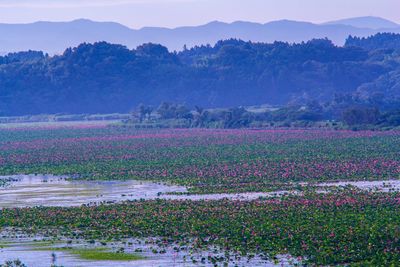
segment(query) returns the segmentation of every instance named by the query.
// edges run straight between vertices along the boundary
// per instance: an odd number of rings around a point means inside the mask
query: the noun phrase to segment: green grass
[[[26,243],[28,245],[36,247],[50,247],[58,244],[62,244],[63,242],[61,241],[56,240],[52,241],[34,241]]]
[[[40,246],[33,249],[36,251],[59,251],[66,252],[79,257],[79,259],[100,261],[104,260],[115,261],[131,261],[143,259],[145,258],[139,255],[118,252],[112,252],[108,251],[104,248],[93,248],[89,249],[85,248],[60,247],[44,247]]]
[[[87,260],[95,260],[100,261],[104,260],[119,261],[130,261],[143,259],[143,257],[138,255],[131,254],[125,253],[118,253],[114,252],[104,251],[97,249],[73,249],[70,253],[79,256],[79,258]]]
[[[0,248],[6,248],[10,246],[10,243],[6,242],[0,242]]]

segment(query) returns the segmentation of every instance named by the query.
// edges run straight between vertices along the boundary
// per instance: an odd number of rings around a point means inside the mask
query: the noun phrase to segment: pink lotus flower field
[[[70,240],[117,240],[134,237],[138,238],[157,237],[158,243],[154,251],[162,251],[165,244],[171,244],[178,250],[189,248],[205,251],[216,246],[220,248],[223,256],[226,251],[233,252],[238,255],[258,255],[264,258],[273,259],[279,254],[290,255],[299,261],[312,266],[398,266],[400,259],[400,193],[378,193],[344,190],[336,193],[320,194],[307,194],[303,196],[287,196],[282,198],[250,201],[170,201],[160,200],[128,202],[115,205],[85,206],[74,208],[48,208],[42,207],[26,209],[8,209],[0,211],[0,226],[15,229],[24,229],[27,233],[66,238]],[[229,258],[222,256],[218,260],[217,266],[229,263]],[[209,259],[211,263],[215,263],[215,259]]]
[[[35,129],[0,129],[0,174],[43,174],[68,175],[73,179],[132,179],[162,181],[188,186],[191,193],[248,192],[282,190],[297,187],[296,182],[317,183],[331,181],[395,180],[400,178],[400,132],[304,130],[142,130],[114,127],[43,127]],[[295,257],[295,261],[309,265],[372,266],[397,266],[400,261],[400,192],[381,192],[357,190],[353,188],[342,188],[324,193],[308,190],[298,195],[288,195],[252,200],[146,200],[68,208],[54,207],[12,208],[0,210],[0,227],[13,231],[61,239],[69,244],[83,240],[104,242],[134,238],[149,238],[157,240],[158,248],[154,248],[155,253],[162,253],[166,244],[172,245],[176,251],[188,249],[205,251],[219,249],[222,257],[198,259],[213,265],[232,263],[227,255],[257,256],[271,261],[280,255]]]
[[[83,179],[132,179],[166,181],[189,186],[191,192],[203,193],[210,192],[231,192],[264,191],[280,188],[288,188],[290,182],[304,182],[374,180],[400,179],[400,132],[394,132],[306,130],[220,130],[194,129],[166,130],[136,130],[127,128],[107,127],[80,127],[66,128],[10,129],[0,129],[0,174],[5,175],[19,173],[43,173],[69,175]]]

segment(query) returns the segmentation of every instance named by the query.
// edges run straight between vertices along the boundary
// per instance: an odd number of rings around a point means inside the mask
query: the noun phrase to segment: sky
[[[172,28],[174,27],[200,25],[214,20],[229,22],[240,20],[264,23],[270,21],[284,19],[307,21],[318,23],[345,18],[361,16],[379,16],[400,23],[400,0],[0,0],[0,23],[28,23],[38,21],[67,21],[82,18],[98,21],[112,21],[121,23],[132,28],[140,28],[146,26],[159,26]]]

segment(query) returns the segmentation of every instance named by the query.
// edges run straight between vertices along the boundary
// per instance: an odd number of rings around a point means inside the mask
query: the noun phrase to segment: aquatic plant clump
[[[182,246],[188,245],[206,250],[209,246],[216,245],[226,250],[239,252],[245,255],[255,253],[271,258],[281,254],[288,254],[300,258],[304,261],[321,265],[358,263],[359,264],[397,264],[400,259],[400,196],[398,192],[385,193],[356,191],[347,189],[335,193],[319,194],[311,193],[304,196],[287,196],[279,198],[251,201],[171,201],[161,200],[128,202],[123,204],[73,208],[54,208],[6,209],[1,211],[0,227],[13,227],[33,233],[39,233],[48,235],[101,240],[135,237],[160,237],[160,243],[176,242]]]
[[[400,175],[400,132],[382,132],[362,131],[358,132],[326,130],[222,130],[192,129],[170,130],[137,130],[129,128],[101,127],[97,127],[20,129],[0,129],[0,174],[6,175],[20,173],[30,174],[34,173],[68,175],[73,178],[99,180],[131,179],[170,182],[190,187],[189,191],[193,193],[217,193],[283,190],[290,188],[293,182],[351,181],[363,180],[381,180],[398,179]]]

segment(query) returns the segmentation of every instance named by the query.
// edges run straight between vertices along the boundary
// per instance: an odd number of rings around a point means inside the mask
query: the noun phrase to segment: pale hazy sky
[[[267,22],[272,20],[285,19],[299,20],[315,22],[323,22],[336,19],[360,16],[380,16],[400,23],[400,0],[0,0],[0,22],[9,23],[26,23],[36,21],[67,21],[80,18],[85,18],[100,21],[113,21],[121,23],[133,28],[139,28],[145,26],[158,26],[173,27],[187,25],[199,25],[215,20],[229,22],[240,20],[259,22]]]

